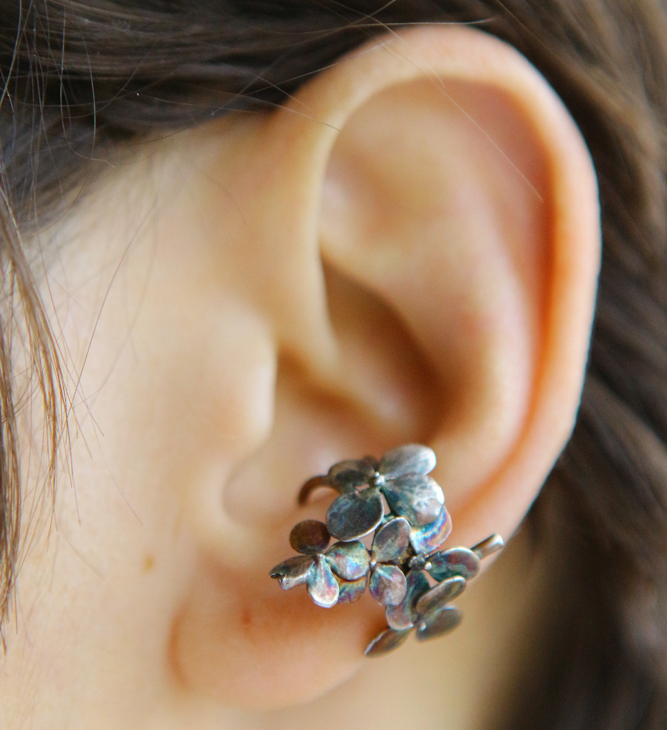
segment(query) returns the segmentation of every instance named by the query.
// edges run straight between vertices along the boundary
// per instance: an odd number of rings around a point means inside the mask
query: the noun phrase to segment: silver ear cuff
[[[449,603],[462,593],[470,579],[479,572],[481,560],[503,548],[504,542],[496,533],[469,549],[462,547],[439,550],[453,528],[451,518],[444,505],[444,495],[439,485],[428,475],[436,465],[435,453],[424,445],[408,444],[387,452],[378,460],[368,457],[358,460],[346,460],[333,465],[326,474],[309,479],[300,490],[298,501],[304,505],[315,488],[328,487],[339,493],[328,509],[325,523],[315,520],[300,521],[290,532],[290,545],[299,554],[275,566],[269,573],[286,591],[304,583],[314,603],[325,608],[359,599],[367,589],[385,609],[388,626],[370,642],[365,651],[367,657],[381,656],[401,645],[413,630],[418,640],[426,640],[446,634],[461,623],[461,611]],[[337,541],[329,546],[332,535]]]

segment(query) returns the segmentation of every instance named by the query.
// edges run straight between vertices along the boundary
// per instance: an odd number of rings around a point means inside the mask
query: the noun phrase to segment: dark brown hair
[[[0,337],[0,597],[0,614],[5,616],[19,550],[19,469],[15,417],[26,395],[13,387],[12,334],[17,328],[28,334],[33,370],[43,396],[51,455],[66,427],[57,358],[20,234],[45,224],[116,150],[146,136],[189,126],[236,109],[271,109],[309,77],[370,36],[413,22],[469,22],[512,43],[541,70],[568,106],[586,138],[599,175],[604,235],[603,268],[588,375],[575,434],[530,514],[528,525],[549,568],[556,597],[543,653],[550,658],[526,672],[508,727],[515,729],[621,730],[663,728],[667,723],[667,229],[666,193],[667,73],[667,11],[660,0],[197,0],[0,0],[0,66],[5,84],[0,103],[0,215],[3,279]]]

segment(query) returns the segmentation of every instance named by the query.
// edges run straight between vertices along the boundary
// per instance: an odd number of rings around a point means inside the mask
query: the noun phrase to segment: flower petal
[[[328,477],[333,485],[342,493],[352,491],[354,488],[370,484],[375,474],[375,466],[366,460],[345,460],[333,465],[329,470]]]
[[[365,656],[372,658],[382,656],[399,647],[406,640],[410,633],[410,630],[398,631],[388,628],[379,634],[369,643],[364,652]]]
[[[398,567],[391,565],[377,564],[372,571],[369,582],[369,590],[374,599],[384,606],[395,606],[401,603],[405,597],[407,590],[407,583],[405,575]]]
[[[481,562],[479,557],[472,551],[466,548],[458,547],[445,551],[436,553],[429,558],[431,566],[428,571],[433,578],[438,582],[456,576],[460,576],[464,579],[469,580],[476,576],[480,569]]]
[[[462,593],[468,582],[463,578],[458,576],[447,579],[438,584],[422,595],[416,603],[416,610],[419,615],[424,617],[438,610]]]
[[[407,581],[407,589],[406,594],[402,602],[395,606],[389,606],[386,611],[386,616],[389,626],[396,630],[403,630],[411,628],[417,619],[417,615],[415,610],[415,606],[420,597],[430,589],[430,585],[426,576],[421,570],[414,570],[409,572],[406,577]]]
[[[270,572],[270,577],[278,579],[282,588],[288,590],[307,581],[309,575],[314,563],[312,556],[299,555],[282,562],[274,567]]]
[[[318,555],[314,559],[314,564],[312,569],[308,576],[307,583],[308,591],[311,597],[316,604],[322,607],[329,608],[333,606],[337,603],[339,595],[339,586],[331,570],[323,557]]]
[[[436,456],[431,448],[417,444],[407,444],[385,453],[380,460],[378,470],[385,478],[392,479],[407,474],[426,474],[433,470],[436,464]]]
[[[446,606],[426,616],[418,623],[416,634],[418,640],[423,641],[441,636],[451,631],[460,624],[462,617],[460,610],[454,606]]]
[[[414,550],[419,554],[429,554],[435,550],[444,542],[451,532],[452,527],[451,518],[446,509],[442,506],[440,516],[432,523],[412,530],[410,539]]]
[[[384,512],[384,508],[379,491],[373,487],[368,489],[343,494],[332,503],[327,513],[327,526],[331,534],[339,540],[346,542],[359,539],[374,530],[381,522]]]
[[[351,542],[339,542],[334,544],[325,554],[325,558],[335,573],[342,578],[348,581],[354,581],[364,576],[368,573],[370,566],[370,556],[366,547],[362,542],[356,540]]]
[[[339,586],[339,594],[338,603],[341,604],[351,603],[361,598],[366,590],[367,584],[367,577],[366,575],[355,581],[338,580]]]
[[[379,563],[388,563],[400,560],[406,551],[410,543],[410,524],[403,518],[395,518],[386,522],[375,534],[372,546],[372,555],[375,561]]]
[[[385,482],[381,489],[392,511],[404,517],[414,526],[420,526],[430,524],[439,517],[444,504],[444,495],[440,486],[428,476],[416,474],[409,474]]]
[[[302,521],[295,525],[290,534],[289,539],[291,547],[297,552],[305,554],[314,554],[323,552],[328,546],[330,539],[330,535],[325,524],[320,521],[311,519]]]

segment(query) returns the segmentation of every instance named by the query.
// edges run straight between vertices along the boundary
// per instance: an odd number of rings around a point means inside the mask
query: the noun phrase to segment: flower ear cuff
[[[299,555],[288,559],[273,568],[269,576],[278,580],[285,591],[304,583],[312,599],[317,605],[327,608],[359,599],[368,588],[373,598],[385,607],[388,627],[372,640],[364,652],[367,657],[378,657],[400,646],[414,629],[419,641],[434,638],[453,630],[461,621],[461,612],[449,603],[465,589],[467,582],[479,572],[480,561],[503,547],[503,539],[495,533],[470,549],[462,547],[439,550],[453,528],[451,519],[445,507],[442,489],[428,474],[436,465],[435,453],[424,445],[408,444],[385,453],[379,461],[371,457],[358,460],[346,460],[333,465],[326,475],[313,477],[303,485],[297,500],[304,505],[312,492],[319,487],[333,488],[339,495],[329,507],[325,523],[306,519],[291,530],[290,544]],[[329,546],[332,536],[338,541]]]

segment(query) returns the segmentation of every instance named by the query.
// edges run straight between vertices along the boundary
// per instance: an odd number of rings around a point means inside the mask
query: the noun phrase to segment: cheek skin
[[[219,726],[226,705],[256,709],[285,706],[316,697],[345,680],[359,665],[362,649],[383,624],[380,608],[366,602],[329,611],[313,606],[303,590],[284,594],[268,576],[268,569],[286,555],[288,525],[261,531],[263,542],[227,551],[225,531],[233,534],[233,517],[226,514],[223,492],[237,465],[261,447],[273,425],[277,357],[268,322],[236,297],[225,297],[213,272],[221,269],[219,252],[212,258],[193,234],[179,250],[161,229],[156,243],[150,235],[136,239],[126,255],[120,245],[114,248],[112,234],[97,232],[91,224],[84,240],[74,240],[49,275],[49,289],[64,294],[54,300],[53,320],[71,381],[72,478],[61,472],[53,527],[41,531],[22,571],[17,596],[21,637],[31,637],[2,669],[16,686],[39,686],[32,701],[32,717],[51,718],[75,705],[83,709],[114,706],[95,718],[95,728],[148,728],[158,705],[169,718],[160,728],[178,728],[194,683],[216,699],[213,726]],[[289,483],[291,511],[298,483]],[[117,234],[115,241],[128,241],[128,233]]]
[[[1,668],[3,695],[24,697],[23,708],[0,713],[4,718],[28,711],[39,727],[59,728],[56,718],[76,707],[80,727],[145,728],[155,706],[170,707],[179,715],[178,681],[168,660],[175,619],[186,599],[199,552],[184,515],[184,504],[193,489],[216,488],[221,503],[222,480],[240,434],[263,428],[271,416],[244,397],[258,380],[272,382],[263,332],[229,307],[195,297],[183,272],[162,264],[154,249],[137,243],[130,258],[116,270],[120,256],[99,260],[76,241],[62,267],[53,269],[48,282],[54,292],[67,291],[51,314],[68,373],[74,408],[70,415],[71,443],[71,478],[63,458],[54,516],[50,522],[51,504],[44,502],[44,521],[22,567],[16,595],[18,631],[9,633],[9,653]],[[211,338],[211,318],[198,316],[197,304],[225,321],[226,332]],[[233,387],[230,370],[244,371],[248,387]],[[105,708],[86,726],[87,708]]]

